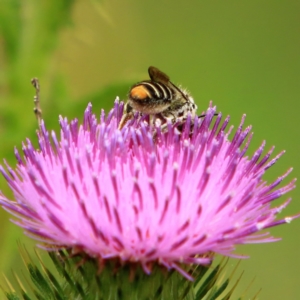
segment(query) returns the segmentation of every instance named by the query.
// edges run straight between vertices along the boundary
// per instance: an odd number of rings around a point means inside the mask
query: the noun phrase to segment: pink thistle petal
[[[208,253],[218,253],[228,256],[241,257],[233,253],[237,244],[272,242],[279,240],[260,230],[290,222],[299,215],[276,220],[276,215],[289,204],[290,198],[279,206],[271,207],[272,202],[296,187],[294,180],[282,187],[277,187],[290,173],[292,168],[269,185],[261,177],[279,158],[283,152],[270,160],[274,147],[261,158],[265,145],[265,141],[250,159],[244,156],[252,139],[251,126],[244,128],[245,114],[230,143],[228,137],[233,127],[226,131],[229,121],[229,116],[222,123],[222,115],[214,116],[216,109],[210,105],[204,118],[188,116],[186,123],[177,127],[170,123],[166,124],[167,132],[157,125],[153,127],[147,123],[148,117],[137,114],[121,131],[117,129],[125,106],[117,101],[107,116],[102,110],[99,122],[93,113],[91,104],[86,108],[82,125],[75,119],[69,123],[66,118],[59,117],[61,130],[59,139],[54,132],[48,133],[43,122],[38,137],[40,150],[34,149],[29,139],[22,147],[24,158],[15,150],[17,165],[14,170],[5,162],[6,170],[0,165],[0,171],[14,193],[15,203],[0,193],[0,204],[20,221],[12,221],[24,229],[29,236],[56,248],[63,247],[79,248],[102,261],[116,257],[125,262],[139,262],[146,273],[151,273],[152,262],[158,262],[169,269],[175,269],[186,277],[192,279],[180,265],[185,264],[209,264],[212,258]],[[40,245],[48,250],[52,247]]]

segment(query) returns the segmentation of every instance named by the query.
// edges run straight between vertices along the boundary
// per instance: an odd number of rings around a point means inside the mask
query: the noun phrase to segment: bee
[[[132,86],[129,92],[128,99],[124,107],[124,111],[118,128],[122,129],[128,121],[132,119],[135,113],[139,112],[143,115],[149,115],[150,123],[154,123],[158,119],[163,125],[170,121],[171,123],[184,122],[186,119],[189,112],[193,118],[196,114],[197,106],[189,93],[173,84],[170,80],[169,76],[151,65],[148,69],[150,80],[145,80],[137,83]]]

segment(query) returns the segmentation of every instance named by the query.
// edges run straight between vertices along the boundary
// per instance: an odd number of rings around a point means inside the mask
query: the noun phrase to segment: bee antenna
[[[40,87],[38,78],[33,78],[31,81],[32,84],[35,89],[36,95],[35,93],[34,100],[34,104],[35,106],[33,110],[35,115],[38,121],[38,125],[40,129],[41,126],[42,114],[42,111],[40,107]]]

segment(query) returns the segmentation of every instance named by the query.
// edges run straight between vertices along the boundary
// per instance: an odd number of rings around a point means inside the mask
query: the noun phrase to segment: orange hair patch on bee
[[[151,96],[148,90],[142,85],[139,85],[135,87],[130,91],[130,97],[136,100],[145,100],[147,98],[151,98]]]

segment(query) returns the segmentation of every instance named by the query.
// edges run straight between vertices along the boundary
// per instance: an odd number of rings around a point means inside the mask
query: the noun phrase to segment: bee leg
[[[123,113],[122,117],[118,126],[118,129],[121,130],[129,120],[133,119],[134,115],[134,113],[133,108],[127,103],[129,102],[127,102],[124,107]]]
[[[174,118],[170,118],[169,121],[171,121],[173,127],[174,127],[180,132],[182,131],[183,127],[186,122],[187,118],[187,116],[183,116],[181,117],[175,118],[175,115]],[[167,132],[168,128],[168,121],[161,126],[161,130],[163,134],[164,133]],[[193,118],[192,121],[193,123]]]
[[[123,115],[119,124],[118,129],[121,130],[129,120],[133,119],[134,115],[133,113],[128,113],[130,114],[123,114]]]

